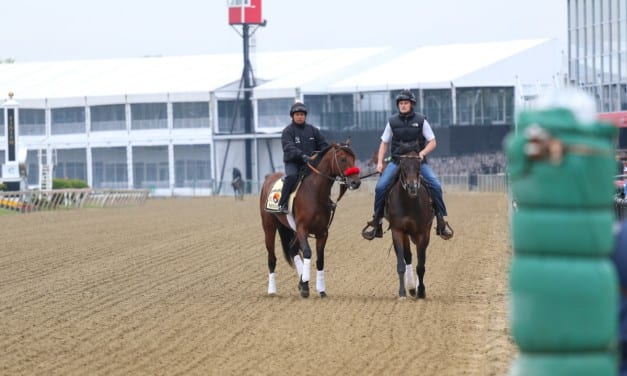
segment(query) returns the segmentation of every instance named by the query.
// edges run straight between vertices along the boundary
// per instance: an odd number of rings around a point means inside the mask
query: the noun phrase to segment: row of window
[[[417,104],[415,110],[426,115],[430,124],[434,126],[501,124],[513,124],[514,112],[514,89],[510,87],[498,87],[494,88],[455,88],[455,105],[453,101],[453,90],[447,89],[419,90],[412,90],[417,98]],[[395,100],[398,90],[389,92],[361,93],[356,96],[350,95],[335,95],[305,96],[305,100],[312,109],[314,122],[323,128],[340,130],[347,126],[359,129],[381,129],[385,125],[390,114],[396,112],[396,104]]]
[[[91,170],[92,182],[88,181],[87,149],[61,149],[55,150],[54,161],[55,159],[54,177],[86,180],[92,188],[109,189],[125,189],[129,187],[127,153],[125,147],[114,147],[110,148],[91,148]],[[195,187],[200,188],[210,188],[212,183],[211,174],[211,160],[210,145],[174,145],[173,149],[174,169],[174,187],[179,188]],[[170,177],[168,149],[167,145],[142,147],[138,146],[132,147],[133,161],[132,165],[133,183],[133,188],[140,189],[168,188],[170,184]],[[37,185],[39,181],[39,156],[35,150],[28,151],[26,163],[28,167],[28,185]],[[4,160],[4,151],[0,151],[0,160]]]
[[[433,126],[496,124],[512,124],[514,114],[514,90],[511,86],[495,88],[458,88],[454,91],[449,89],[415,90],[418,101],[416,110],[425,114]],[[390,115],[396,111],[395,98],[399,91],[344,94],[305,95],[304,100],[309,108],[308,121],[324,129],[340,130],[345,129],[381,129]],[[105,131],[127,131],[126,105],[122,104],[89,106],[89,128],[86,123],[86,107],[54,108],[50,109],[52,135]],[[138,103],[129,105],[130,130],[167,129],[168,125],[167,103]],[[294,98],[256,99],[258,128],[280,128],[289,123],[289,110]],[[209,102],[172,103],[172,114],[173,128],[210,128]],[[245,115],[241,100],[219,100],[218,105],[218,133],[245,133]],[[19,135],[46,135],[46,114],[44,109],[19,108]],[[0,110],[0,135],[4,135],[4,113]],[[455,92],[455,103],[452,99]]]
[[[569,27],[568,31],[569,47],[569,73],[571,82],[583,88],[597,98],[598,111],[616,111],[626,109],[625,105],[626,99],[622,83],[626,83],[627,67],[627,4],[622,0],[568,0],[568,13]]]

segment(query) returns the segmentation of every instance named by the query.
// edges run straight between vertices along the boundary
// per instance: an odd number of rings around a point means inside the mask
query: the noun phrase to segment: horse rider
[[[242,177],[241,171],[236,167],[235,166],[232,170],[232,182],[231,184],[234,189],[238,186],[239,182],[241,181]]]
[[[240,179],[241,181],[242,176],[241,172],[238,168],[234,167],[232,171],[232,181],[234,182],[238,182]]]
[[[415,95],[409,90],[402,90],[396,98],[397,113],[390,117],[381,137],[381,141],[378,152],[377,170],[381,175],[375,187],[374,212],[372,220],[368,222],[368,226],[362,231],[362,236],[369,241],[377,237],[383,237],[382,224],[385,196],[393,181],[399,165],[399,159],[398,150],[401,143],[409,143],[418,141],[421,150],[419,154],[421,161],[421,175],[425,180],[434,202],[434,207],[437,220],[436,234],[447,240],[453,236],[453,230],[443,218],[448,214],[443,199],[441,183],[427,162],[426,156],[436,148],[436,140],[432,129],[424,115],[413,111],[416,104]],[[384,158],[390,143],[392,159],[384,169]]]
[[[305,104],[301,102],[295,102],[290,109],[291,123],[284,128],[282,132],[281,140],[283,151],[283,159],[285,166],[285,175],[281,194],[279,202],[279,211],[285,214],[289,213],[288,206],[288,198],[297,183],[300,169],[309,162],[313,153],[321,150],[329,146],[325,138],[321,133],[318,128],[306,122],[306,118],[308,110]]]

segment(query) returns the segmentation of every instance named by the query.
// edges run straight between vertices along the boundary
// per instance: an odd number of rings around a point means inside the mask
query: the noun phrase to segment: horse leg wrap
[[[316,290],[319,292],[325,292],[325,281],[324,270],[317,270],[316,281]]]
[[[311,259],[305,258],[303,261],[303,265],[302,280],[303,282],[307,282],[310,280],[311,266]]]
[[[301,255],[295,255],[293,261],[294,259],[294,264],[299,278],[302,276],[303,272],[303,262],[300,256]]]
[[[268,289],[268,293],[269,295],[273,295],[276,294],[276,290],[275,273],[269,273]]]
[[[407,266],[406,264],[405,279],[405,283],[408,288],[415,288],[416,281],[412,266],[412,264],[408,264]]]

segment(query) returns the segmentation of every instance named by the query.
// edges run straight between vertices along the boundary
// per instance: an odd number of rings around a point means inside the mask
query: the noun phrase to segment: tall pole
[[[244,99],[243,106],[244,124],[245,134],[253,134],[253,123],[252,119],[253,113],[252,109],[251,92],[254,85],[252,78],[252,70],[249,57],[249,41],[250,35],[249,24],[243,23],[243,59]],[[246,165],[245,172],[247,184],[246,193],[250,193],[251,188],[252,172],[253,168],[252,163],[252,139],[247,138],[245,141],[245,161]]]

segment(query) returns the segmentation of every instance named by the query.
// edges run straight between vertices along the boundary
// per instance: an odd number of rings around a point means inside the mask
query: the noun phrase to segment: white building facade
[[[17,148],[25,150],[29,188],[40,188],[42,165],[52,163],[54,177],[85,180],[92,188],[143,188],[161,196],[230,194],[231,171],[234,167],[250,175],[248,191],[256,193],[265,174],[283,169],[280,132],[289,121],[289,107],[296,100],[304,100],[311,110],[307,120],[332,136],[346,134],[364,140],[358,147],[363,160],[368,159],[388,116],[394,112],[394,96],[402,88],[411,88],[419,98],[418,111],[425,113],[436,130],[451,135],[450,143],[438,141],[445,153],[461,153],[464,146],[455,146],[454,133],[472,129],[505,129],[512,126],[517,105],[540,85],[547,85],[562,77],[558,46],[552,40],[527,40],[497,43],[420,47],[406,52],[385,48],[343,49],[256,54],[254,68],[257,81],[253,94],[253,132],[245,132],[240,105],[241,56],[230,55],[15,64],[0,64],[0,92],[14,92],[19,116],[16,131]],[[0,113],[0,162],[6,161],[9,135],[5,111]],[[246,165],[246,143],[252,144],[252,164]]]

